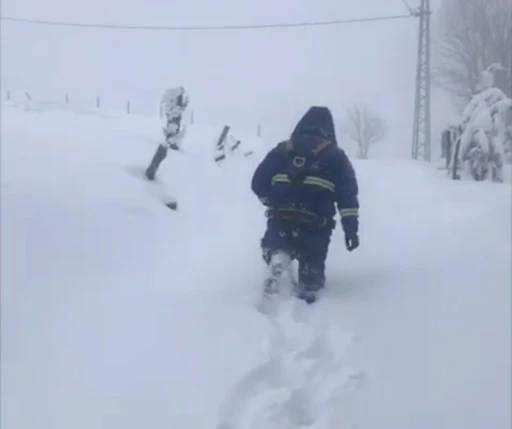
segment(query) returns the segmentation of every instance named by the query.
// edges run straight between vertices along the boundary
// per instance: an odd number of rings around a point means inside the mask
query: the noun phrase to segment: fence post
[[[67,92],[65,95],[65,103],[68,104],[69,104],[69,97]]]
[[[194,124],[194,111],[191,111],[190,120],[190,124]]]
[[[221,133],[217,142],[216,147],[217,154],[214,159],[217,163],[223,160],[226,156],[225,151],[225,147],[224,143],[230,128],[228,125],[225,125]]]
[[[257,131],[257,137],[261,137],[261,124],[258,124]]]
[[[100,98],[98,95],[96,98],[96,107],[99,108],[100,108]]]
[[[240,146],[241,142],[241,140],[237,140],[233,146],[231,148],[231,152],[235,152],[236,149]]]
[[[130,102],[128,99],[126,107],[127,109],[127,113],[130,114]]]
[[[9,90],[7,90],[6,95],[7,100],[9,101],[11,99],[11,95]]]

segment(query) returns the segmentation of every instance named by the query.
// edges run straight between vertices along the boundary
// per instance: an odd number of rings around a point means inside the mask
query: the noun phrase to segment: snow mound
[[[213,426],[222,397],[253,368],[267,358],[262,348],[269,330],[267,323],[255,310],[252,302],[263,279],[264,271],[258,246],[258,230],[248,236],[247,224],[261,225],[264,220],[262,209],[250,193],[249,182],[258,156],[229,158],[221,164],[214,162],[214,150],[220,127],[191,126],[180,152],[170,152],[153,183],[142,179],[142,172],[159,141],[160,121],[117,113],[88,114],[57,105],[32,104],[28,105],[2,105],[1,210],[2,234],[2,390],[2,426],[9,428],[89,428],[192,427]],[[173,194],[180,203],[177,213],[162,205],[164,196]],[[243,142],[257,150],[259,141],[243,138]]]
[[[226,383],[257,359],[264,326],[251,312],[242,312],[229,302],[243,301],[246,295],[238,287],[238,273],[224,269],[240,257],[257,260],[259,252],[249,246],[244,251],[231,235],[241,236],[245,230],[244,211],[236,200],[237,192],[246,194],[250,168],[218,168],[210,154],[209,140],[214,140],[213,128],[191,127],[189,150],[203,157],[179,153],[168,157],[159,174],[160,184],[150,184],[132,175],[133,167],[145,166],[159,141],[159,122],[143,118],[99,117],[58,109],[27,112],[8,105],[2,105],[1,203],[2,365],[2,427],[26,429],[34,427],[59,428],[164,427],[169,420],[188,428],[195,420],[199,428],[216,410],[216,405],[197,398],[222,396]],[[233,318],[244,324],[246,353],[226,357],[224,350],[237,349],[241,334],[230,329]],[[178,214],[165,207],[156,195],[165,188],[181,201]],[[223,189],[228,189],[234,200],[219,198]],[[261,271],[256,263],[253,275],[256,285]],[[219,235],[232,245],[219,247]],[[233,216],[229,225],[219,220]],[[212,283],[226,286],[212,289]]]
[[[258,244],[265,227],[263,208],[250,192],[250,177],[263,153],[259,141],[232,134],[256,149],[253,157],[235,155],[221,163],[214,162],[215,144],[223,126],[190,126],[181,152],[169,152],[153,184],[139,178],[161,138],[161,120],[111,112],[80,113],[60,106],[31,105],[31,110],[6,104],[2,106],[1,207],[2,427],[9,429],[73,429],[201,428],[282,428],[341,429],[349,426],[406,429],[508,427],[510,421],[511,227],[510,185],[448,181],[436,177],[430,167],[410,161],[370,160],[354,163],[361,189],[361,248],[348,254],[340,228],[335,229],[329,254],[326,292],[311,309],[292,301],[285,302],[276,317],[265,318],[254,306],[265,272]],[[177,213],[162,205],[162,194],[173,194],[180,203]]]

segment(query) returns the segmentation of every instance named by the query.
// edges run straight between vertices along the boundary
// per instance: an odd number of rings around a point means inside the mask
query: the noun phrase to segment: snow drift
[[[182,151],[168,156],[158,173],[159,184],[148,183],[133,175],[147,164],[161,135],[160,120],[96,111],[71,111],[59,106],[32,105],[30,109],[2,105],[1,208],[2,427],[9,429],[122,428],[288,428],[339,429],[357,423],[361,428],[430,429],[434,427],[507,429],[510,421],[511,203],[509,185],[450,181],[436,177],[431,167],[407,161],[362,161],[355,163],[361,190],[361,248],[348,255],[339,228],[335,232],[328,261],[328,288],[323,298],[309,310],[296,313],[292,302],[285,303],[277,319],[267,319],[253,308],[264,273],[258,243],[264,228],[263,210],[248,189],[251,173],[264,152],[261,141],[242,138],[243,144],[254,149],[254,156],[227,159],[220,166],[213,161],[215,140],[221,127],[189,127]],[[161,192],[172,193],[181,203],[178,213],[167,209],[160,201]]]

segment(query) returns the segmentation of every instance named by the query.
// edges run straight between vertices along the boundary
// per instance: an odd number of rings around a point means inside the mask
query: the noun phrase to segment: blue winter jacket
[[[265,205],[274,208],[294,208],[304,210],[328,218],[334,218],[336,211],[336,205],[341,217],[357,217],[359,208],[357,179],[351,163],[344,151],[332,142],[320,152],[314,165],[309,170],[303,181],[297,184],[292,184],[288,177],[288,171],[291,161],[287,142],[282,142],[270,151],[256,169],[252,181],[252,190]]]
[[[300,120],[288,141],[280,143],[270,151],[256,169],[252,181],[252,190],[265,205],[275,209],[290,208],[309,212],[319,216],[332,219],[335,215],[337,206],[345,232],[349,231],[357,233],[358,225],[358,185],[354,169],[346,154],[337,144],[332,116],[328,108],[313,106]],[[300,161],[301,156],[297,157],[297,148],[301,141],[312,141],[317,142],[310,148],[318,152],[299,180],[292,184],[291,175],[294,161]],[[303,147],[298,155],[311,152]]]

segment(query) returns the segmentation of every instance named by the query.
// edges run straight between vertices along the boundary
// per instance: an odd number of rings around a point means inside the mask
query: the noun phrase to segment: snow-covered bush
[[[496,139],[503,142],[504,158],[505,163],[512,164],[512,98],[507,100],[503,100],[500,104],[498,113],[499,119],[498,124],[496,128]]]
[[[512,101],[499,88],[487,88],[475,96],[465,108],[461,116],[461,121],[456,129],[455,145],[450,155],[449,170],[454,179],[469,178],[478,181],[484,181],[503,182],[503,164],[511,157]]]

